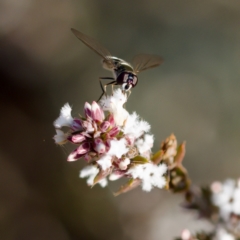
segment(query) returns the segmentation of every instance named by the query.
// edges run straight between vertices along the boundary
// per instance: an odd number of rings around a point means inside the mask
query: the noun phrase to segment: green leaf
[[[164,155],[164,151],[163,150],[159,150],[159,151],[155,153],[152,157],[152,162],[153,160],[154,164],[158,165],[161,161]]]
[[[141,156],[137,156],[135,157],[132,159],[131,158],[131,163],[140,164],[145,164],[150,162],[145,158]]]

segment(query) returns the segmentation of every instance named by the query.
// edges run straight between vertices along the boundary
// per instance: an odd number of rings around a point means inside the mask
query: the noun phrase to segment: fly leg
[[[99,102],[102,97],[105,93],[106,96],[106,87],[109,85],[114,85],[116,84],[116,80],[114,78],[110,77],[101,77],[99,78],[100,84],[100,88],[101,86],[102,93],[99,98],[97,102]],[[104,85],[103,85],[101,80],[115,80],[113,81],[112,81]]]
[[[127,96],[126,97],[127,101],[128,99],[129,98],[131,94],[131,90],[128,90],[128,92],[124,90],[122,90],[122,93]]]
[[[128,99],[129,98],[131,94],[131,90],[129,90],[128,92],[127,101]]]

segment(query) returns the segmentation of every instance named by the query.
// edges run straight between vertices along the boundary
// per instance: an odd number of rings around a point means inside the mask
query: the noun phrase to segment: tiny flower
[[[86,102],[84,106],[84,110],[86,118],[92,118],[92,113],[91,108],[92,108],[90,104],[87,102]]]
[[[191,234],[189,230],[188,229],[184,229],[182,232],[181,236],[182,240],[191,240]]]
[[[163,188],[166,184],[166,180],[164,176],[163,176],[166,172],[167,171],[167,167],[165,164],[155,165],[151,163],[146,163],[148,164],[137,165],[134,167],[128,170],[128,174],[129,174],[135,179],[141,179],[142,183],[142,189],[145,191],[152,191],[150,190],[154,187]]]
[[[125,160],[120,161],[119,166],[120,169],[122,170],[126,170],[128,166],[130,163],[130,159],[128,158],[123,159]]]
[[[121,158],[122,155],[127,153],[129,149],[127,148],[126,144],[126,140],[123,138],[119,140],[111,140],[110,143],[110,148],[108,152],[108,154],[112,156],[116,156],[117,158]]]
[[[135,139],[140,137],[141,135],[150,130],[150,126],[146,121],[140,120],[138,115],[134,112],[133,114],[130,114],[126,120],[123,130],[124,134],[129,135],[135,138]]]
[[[59,118],[55,120],[54,124],[55,128],[60,128],[64,126],[70,127],[73,121],[73,119],[71,115],[71,110],[72,110],[68,103],[66,103],[61,109]]]
[[[67,159],[67,161],[72,162],[72,161],[76,161],[77,160],[83,156],[82,154],[78,154],[77,149],[76,149],[71,153],[70,153]]]
[[[83,142],[86,138],[84,135],[80,134],[73,134],[75,135],[68,136],[68,140],[73,143],[77,144]]]
[[[95,166],[91,165],[89,166],[88,166],[84,168],[80,171],[80,173],[79,177],[82,178],[88,177],[87,182],[88,185],[92,186],[94,182],[94,178],[96,177],[99,172],[99,169]],[[98,182],[99,183],[101,187],[103,187],[107,186],[108,183],[106,178],[103,179]]]
[[[90,151],[90,147],[91,147],[90,143],[86,142],[83,143],[77,148],[77,152],[80,156],[81,155],[85,154]]]
[[[83,130],[82,121],[79,119],[75,118],[75,120],[74,118],[71,125],[71,129],[74,131],[79,131]]]
[[[113,126],[117,123],[115,123],[113,114],[109,114],[108,121],[112,127]]]
[[[93,133],[95,129],[94,128],[92,122],[87,121],[83,121],[82,125],[83,125],[84,128],[87,133]]]
[[[102,139],[100,138],[98,138],[94,140],[94,149],[96,152],[101,154],[105,153],[106,149],[106,147]]]
[[[100,102],[102,107],[104,111],[108,111],[113,114],[113,117],[115,122],[118,126],[122,126],[127,118],[129,114],[123,106],[123,105],[126,101],[126,94],[123,94],[121,90],[119,89],[118,89],[114,91],[112,96],[107,96],[109,97],[104,96],[101,100]]]
[[[228,222],[232,214],[240,215],[240,188],[237,182],[231,179],[227,179],[224,183],[216,182],[215,182],[211,185],[212,195],[212,201],[215,206],[219,207],[219,212],[222,219]]]
[[[116,136],[120,131],[120,129],[116,126],[112,128],[108,133],[109,137],[112,138]]]
[[[122,173],[118,172],[113,172],[115,173],[111,173],[109,176],[109,180],[112,181],[114,181],[120,179],[122,176],[123,178],[124,173],[120,172]]]
[[[140,139],[136,141],[136,146],[137,146],[139,151],[141,155],[144,155],[144,153],[149,152],[153,146],[154,139],[153,136],[154,135],[146,134],[144,135],[144,139]]]
[[[92,119],[95,121],[102,122],[104,118],[104,114],[103,111],[98,104],[94,101],[92,104],[92,110],[91,108],[92,112]]]
[[[109,121],[105,121],[103,122],[102,122],[100,126],[100,130],[103,132],[106,132],[109,128],[111,125]]]
[[[228,233],[225,229],[221,228],[217,229],[214,239],[215,240],[235,240],[235,238],[232,234]]]
[[[67,138],[67,134],[62,131],[58,129],[56,129],[56,133],[58,133],[53,137],[55,141],[55,143],[60,144],[64,144],[66,142]]]
[[[112,158],[111,156],[106,154],[107,155],[103,155],[97,162],[101,167],[103,171],[104,171],[111,167],[112,165]]]

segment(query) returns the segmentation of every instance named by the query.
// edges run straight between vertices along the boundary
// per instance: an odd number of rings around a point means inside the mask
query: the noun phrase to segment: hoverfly
[[[133,62],[133,66],[124,60],[116,57],[112,56],[109,51],[100,44],[97,41],[73,28],[70,29],[79,40],[80,40],[97,54],[102,58],[102,64],[104,68],[113,72],[114,77],[99,77],[102,93],[98,100],[99,101],[106,92],[106,87],[109,85],[116,85],[121,85],[123,93],[128,92],[128,98],[131,93],[131,88],[135,87],[138,83],[138,79],[137,75],[138,73],[147,69],[159,66],[163,61],[163,60],[160,56],[148,54],[139,54],[134,57]],[[101,80],[112,80],[103,86]]]

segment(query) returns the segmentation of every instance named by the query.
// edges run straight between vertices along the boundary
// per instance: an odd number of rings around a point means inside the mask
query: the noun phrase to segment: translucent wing
[[[114,65],[109,57],[111,57],[111,56],[110,52],[106,49],[99,43],[97,41],[73,28],[71,28],[71,30],[78,39],[80,40],[91,49],[106,61],[110,66],[114,67]]]
[[[134,72],[137,73],[138,73],[147,69],[156,67],[160,65],[163,61],[163,60],[160,56],[156,55],[146,54],[139,54],[134,57],[133,62]]]

